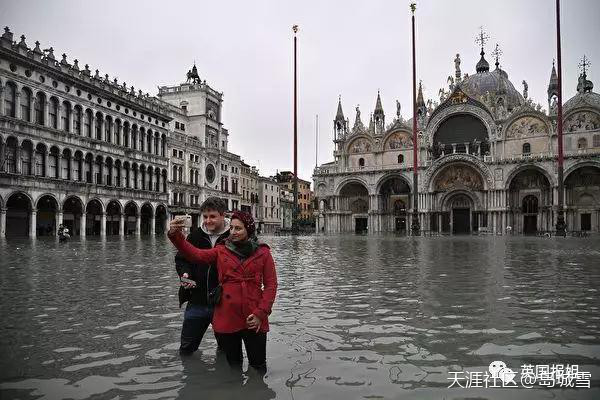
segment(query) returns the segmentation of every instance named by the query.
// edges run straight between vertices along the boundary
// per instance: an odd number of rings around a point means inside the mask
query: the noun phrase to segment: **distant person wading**
[[[234,366],[241,366],[243,361],[242,350],[242,341],[246,349],[249,365],[259,370],[266,371],[266,344],[269,327],[268,318],[277,292],[277,279],[274,262],[269,247],[265,244],[259,243],[255,235],[256,227],[251,215],[245,212],[235,211],[231,217],[229,238],[223,244],[217,244],[214,248],[202,250],[195,247],[181,234],[185,223],[185,217],[177,217],[170,223],[169,238],[179,251],[179,255],[196,265],[196,269],[206,269],[208,265],[216,265],[218,272],[218,281],[220,285],[215,291],[215,306],[212,324],[219,346],[226,354],[228,362]],[[219,296],[219,288],[223,289]]]

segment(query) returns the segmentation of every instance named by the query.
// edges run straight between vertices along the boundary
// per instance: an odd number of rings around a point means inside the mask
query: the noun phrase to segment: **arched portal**
[[[156,207],[155,220],[155,233],[158,234],[163,234],[165,233],[167,218],[167,213],[166,209],[164,205],[160,205]]]
[[[403,177],[393,176],[386,179],[381,186],[379,190],[379,210],[382,215],[382,230],[405,234],[408,232],[408,223],[407,212],[410,206],[410,187],[407,181]]]
[[[53,196],[47,195],[43,195],[37,202],[37,213],[36,232],[36,236],[55,236],[57,231],[57,219],[58,205],[56,200]]]
[[[131,202],[127,203],[124,209],[125,219],[125,234],[127,235],[136,234],[137,230],[138,208],[134,202],[130,201]]]
[[[368,225],[369,197],[367,189],[361,182],[347,182],[341,189],[338,200],[338,210],[345,212],[341,218],[341,222],[340,231],[345,232],[364,233],[368,231]]]
[[[83,214],[83,203],[79,197],[73,196],[68,198],[67,198],[63,204],[63,226],[69,229],[70,235],[81,235],[81,218]]]
[[[102,207],[101,203],[96,199],[92,199],[94,200],[89,201],[86,207],[86,236],[94,235],[96,236],[101,234],[102,211]]]
[[[150,235],[151,233],[152,223],[153,211],[152,207],[148,202],[142,205],[140,214],[141,218],[141,234],[146,235]]]
[[[532,167],[523,169],[512,178],[509,185],[509,195],[510,223],[514,228],[516,232],[527,234],[534,234],[539,231],[552,230],[552,218],[551,214],[552,196],[552,189],[548,178],[537,168]]]
[[[586,165],[578,168],[569,173],[565,180],[565,190],[567,210],[566,221],[571,230],[592,231],[600,231],[600,167],[593,165]]]
[[[6,203],[7,210],[6,215],[6,232],[5,230],[6,237],[11,237],[26,236],[30,234],[32,203],[30,197],[20,192],[16,192],[9,197]]]
[[[457,192],[449,196],[445,203],[446,212],[448,213],[449,217],[452,234],[470,234],[473,223],[472,218],[472,212],[474,209],[474,204],[472,199],[466,192]]]
[[[106,213],[106,235],[119,235],[119,231],[121,214],[121,207],[117,200],[113,200],[108,203]]]

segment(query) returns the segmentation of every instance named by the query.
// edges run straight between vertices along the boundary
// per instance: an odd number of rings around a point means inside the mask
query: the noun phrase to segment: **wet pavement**
[[[412,238],[351,236],[263,237],[272,247],[279,278],[279,291],[270,322],[268,349],[269,370],[265,378],[251,372],[233,373],[215,353],[215,339],[209,330],[197,354],[183,361],[177,353],[182,316],[176,296],[178,282],[173,263],[174,249],[164,238],[89,239],[61,244],[49,239],[0,240],[0,398],[85,399],[192,399],[298,399],[443,399],[600,399],[600,238],[474,237]],[[490,363],[499,359],[516,371],[523,365],[572,364],[591,374],[591,389],[546,388],[537,383],[526,389],[516,377],[517,388],[451,387],[452,376],[469,371],[487,371]]]

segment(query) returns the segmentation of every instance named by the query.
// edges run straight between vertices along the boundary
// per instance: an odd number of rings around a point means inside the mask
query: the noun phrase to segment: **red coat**
[[[268,246],[262,243],[254,254],[242,261],[231,251],[221,244],[211,249],[202,250],[195,247],[185,240],[183,234],[179,233],[168,237],[182,255],[191,262],[205,265],[216,264],[218,271],[219,281],[222,285],[223,289],[220,303],[215,307],[213,318],[213,330],[218,333],[231,333],[247,329],[246,319],[251,313],[261,319],[260,332],[269,332],[268,316],[271,312],[272,305],[275,299],[277,288],[277,280],[274,262]]]

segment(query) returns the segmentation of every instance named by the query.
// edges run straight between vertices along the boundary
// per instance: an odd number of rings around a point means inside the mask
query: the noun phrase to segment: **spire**
[[[344,115],[342,109],[341,100],[341,96],[340,94],[339,98],[337,110],[336,116],[335,120],[338,121],[338,120],[343,121],[345,120]]]
[[[476,41],[481,47],[481,53],[480,51],[481,58],[476,66],[476,73],[489,72],[489,64],[484,57],[485,53],[484,49],[485,43],[489,40],[489,36],[484,32],[482,26],[480,29],[480,34],[476,37]]]
[[[342,110],[341,99],[341,94],[339,97],[337,111],[336,116],[334,120],[334,128],[337,138],[343,137],[347,135],[348,129],[348,123],[345,118]]]
[[[558,95],[558,79],[556,70],[555,65],[555,60],[553,60],[552,67],[551,75],[550,78],[547,92],[548,94],[549,99],[550,98],[554,95]]]
[[[376,100],[376,104],[374,112],[374,114],[378,115],[379,114],[383,114],[382,101],[381,103],[380,93],[378,89],[377,99]]]
[[[418,96],[417,94],[416,106],[417,108],[424,107],[425,107],[425,104],[423,96],[422,87],[422,81],[419,81]]]

